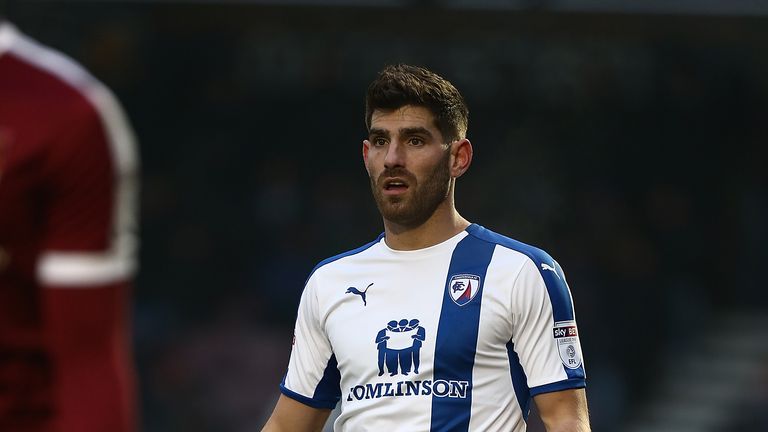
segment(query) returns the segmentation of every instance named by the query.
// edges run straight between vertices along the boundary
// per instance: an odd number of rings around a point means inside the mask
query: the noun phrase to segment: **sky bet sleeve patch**
[[[577,329],[575,321],[563,321],[555,323],[553,331],[554,338],[557,344],[560,357],[565,367],[572,369],[578,369],[581,365],[581,352]]]

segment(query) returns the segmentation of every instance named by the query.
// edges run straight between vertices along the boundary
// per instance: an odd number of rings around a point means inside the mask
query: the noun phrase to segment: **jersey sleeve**
[[[585,387],[585,374],[571,294],[563,272],[559,265],[546,255],[543,259],[527,260],[516,280],[512,298],[514,334],[513,344],[526,377],[531,396],[543,393]]]
[[[136,237],[135,232],[137,175],[136,170],[135,141],[131,130],[117,101],[108,89],[95,81],[80,89],[80,98],[73,98],[64,112],[67,120],[52,139],[46,157],[45,212],[46,216],[37,273],[39,282],[45,287],[85,287],[100,286],[127,281],[135,270]]]
[[[316,288],[316,280],[317,272],[308,281],[301,297],[294,333],[293,345],[287,372],[280,386],[281,392],[289,397],[314,408],[333,409],[339,401],[341,395],[340,384],[340,375],[330,342],[324,331],[322,325]]]

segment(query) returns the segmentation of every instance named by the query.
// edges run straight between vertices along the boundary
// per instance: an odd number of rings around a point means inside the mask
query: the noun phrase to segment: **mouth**
[[[383,190],[385,195],[397,195],[405,193],[409,187],[408,183],[404,180],[399,178],[393,178],[383,181]]]

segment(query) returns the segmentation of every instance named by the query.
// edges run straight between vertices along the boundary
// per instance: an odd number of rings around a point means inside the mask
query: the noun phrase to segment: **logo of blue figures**
[[[420,363],[420,350],[425,339],[425,330],[418,319],[402,319],[398,321],[394,320],[388,322],[386,327],[378,332],[375,341],[378,351],[378,361],[379,377],[385,373],[385,367],[391,377],[399,374],[407,375],[412,371],[418,375]]]
[[[480,286],[480,276],[469,274],[460,274],[452,276],[448,284],[448,290],[451,298],[458,306],[463,306],[471,301],[475,296],[479,290]]]

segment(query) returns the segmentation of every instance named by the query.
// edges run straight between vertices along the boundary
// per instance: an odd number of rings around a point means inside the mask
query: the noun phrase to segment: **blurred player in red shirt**
[[[0,16],[0,431],[29,432],[120,432],[136,430],[135,380],[129,333],[129,283],[136,267],[136,239],[135,234],[137,157],[133,134],[113,93],[71,59],[28,38]]]

